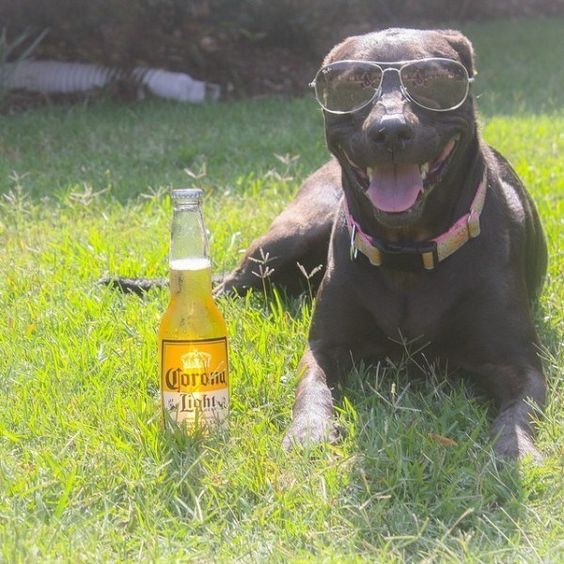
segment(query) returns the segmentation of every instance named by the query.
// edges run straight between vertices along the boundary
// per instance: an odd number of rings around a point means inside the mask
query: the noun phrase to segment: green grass
[[[172,186],[199,185],[207,190],[205,209],[216,273],[234,266],[242,250],[292,197],[302,179],[326,159],[321,116],[311,99],[229,103],[212,106],[186,106],[153,101],[123,106],[108,101],[87,107],[47,108],[0,119],[0,524],[0,559],[5,561],[206,560],[295,560],[315,558],[330,561],[560,561],[564,558],[562,341],[564,335],[562,225],[564,213],[563,112],[559,105],[564,79],[558,55],[563,21],[532,21],[467,26],[477,51],[484,137],[511,160],[533,194],[545,225],[552,260],[538,318],[550,391],[546,415],[539,423],[538,446],[545,456],[543,464],[498,465],[493,456],[487,430],[491,416],[486,404],[461,383],[446,382],[439,373],[426,382],[410,383],[403,366],[357,369],[338,414],[347,435],[339,445],[286,455],[279,446],[289,420],[299,362],[311,313],[310,301],[265,301],[260,295],[220,301],[230,330],[233,389],[229,432],[224,436],[195,440],[161,431],[158,412],[156,327],[167,300],[166,292],[153,292],[143,300],[94,285],[98,277],[110,273],[155,276],[166,275],[170,206],[165,192]],[[196,181],[184,171],[203,172],[207,173]]]

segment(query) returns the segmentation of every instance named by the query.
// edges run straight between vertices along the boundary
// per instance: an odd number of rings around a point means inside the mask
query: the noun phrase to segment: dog
[[[348,38],[329,51],[313,83],[325,119],[325,136],[332,159],[306,180],[293,201],[273,222],[269,231],[252,243],[237,268],[225,277],[215,293],[244,292],[262,283],[255,274],[257,262],[268,256],[272,282],[299,293],[306,272],[314,273],[320,263],[324,267],[308,281],[317,291],[307,346],[299,367],[300,376],[290,426],[282,443],[286,447],[338,439],[334,415],[334,393],[356,362],[400,358],[404,350],[399,338],[430,343],[423,352],[428,360],[446,361],[483,385],[495,400],[498,412],[491,428],[496,452],[502,457],[516,459],[528,454],[539,457],[533,443],[532,415],[545,404],[546,386],[537,350],[539,341],[532,319],[531,304],[540,294],[547,264],[545,237],[533,202],[508,162],[481,139],[471,87],[476,68],[471,42],[460,31],[391,29]]]

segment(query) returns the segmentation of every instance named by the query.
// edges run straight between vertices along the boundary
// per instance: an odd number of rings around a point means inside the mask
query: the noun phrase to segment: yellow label
[[[161,344],[161,385],[162,407],[177,423],[185,422],[190,428],[200,424],[222,423],[227,416],[229,404],[229,392],[227,346],[226,337],[217,339],[203,340],[172,340],[162,339]]]

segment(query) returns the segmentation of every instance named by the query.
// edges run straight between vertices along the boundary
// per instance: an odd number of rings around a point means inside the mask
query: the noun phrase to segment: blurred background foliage
[[[14,41],[24,33],[49,31],[35,52],[36,58],[89,62],[126,68],[142,65],[189,73],[196,78],[221,84],[224,96],[238,98],[275,93],[301,93],[322,57],[333,44],[347,36],[390,26],[455,27],[469,21],[497,18],[513,18],[564,15],[564,0],[405,0],[48,0],[0,0],[0,24]]]

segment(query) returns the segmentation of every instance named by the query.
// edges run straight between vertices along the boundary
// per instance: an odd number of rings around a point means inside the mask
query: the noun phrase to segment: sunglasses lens
[[[422,60],[405,65],[401,70],[401,79],[404,87],[415,102],[425,108],[433,110],[445,110],[454,109],[464,102],[467,95],[469,86],[468,75],[465,67],[456,61],[444,60]]]
[[[367,63],[342,61],[323,67],[316,76],[315,83],[315,89],[317,98],[322,107],[330,112],[339,113],[347,113],[360,109],[371,101],[380,86],[383,71],[378,67]]]

